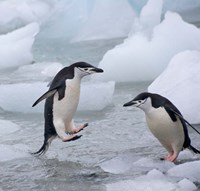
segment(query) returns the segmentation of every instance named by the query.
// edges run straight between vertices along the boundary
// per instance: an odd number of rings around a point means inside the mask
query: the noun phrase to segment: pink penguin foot
[[[161,158],[161,160],[165,160],[173,162],[176,160],[177,156],[178,155],[172,154],[173,155],[168,154],[170,155],[165,156],[167,157]]]
[[[67,142],[72,141],[79,139],[82,135],[73,135],[71,136],[67,136],[63,138],[62,139],[63,142]]]
[[[73,133],[77,133],[81,131],[86,127],[88,126],[88,123],[86,123],[79,126],[79,127],[74,129]]]
[[[174,155],[174,154],[170,156],[165,159],[166,160],[173,162],[176,160],[177,156],[178,155]]]

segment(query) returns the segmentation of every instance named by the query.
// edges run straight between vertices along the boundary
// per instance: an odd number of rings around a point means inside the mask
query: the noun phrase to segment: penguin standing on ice
[[[102,73],[103,70],[95,67],[87,63],[83,62],[78,62],[68,66],[70,67],[65,67],[57,73],[52,82],[48,91],[39,98],[33,105],[33,108],[37,104],[44,99],[46,99],[44,110],[45,125],[44,134],[44,142],[42,146],[38,151],[32,154],[39,155],[44,154],[48,149],[50,144],[54,138],[59,137],[63,142],[71,141],[79,139],[82,135],[77,135],[75,134],[84,129],[88,125],[87,123],[79,126],[78,128],[74,127],[73,118],[78,106],[80,94],[80,86],[81,80],[84,76],[89,75],[95,73]]]
[[[186,123],[190,125],[183,117],[179,110],[167,99],[161,95],[145,92],[135,97],[134,99],[124,105],[124,107],[132,105],[141,109],[145,112],[146,120],[148,126],[150,130],[153,134],[156,137],[169,153],[166,157],[162,159],[170,161],[175,161],[179,154],[181,150],[187,148],[191,150],[195,153],[200,154],[200,151],[195,148],[191,145],[191,141],[189,137],[187,128]],[[200,132],[195,129],[198,133]]]

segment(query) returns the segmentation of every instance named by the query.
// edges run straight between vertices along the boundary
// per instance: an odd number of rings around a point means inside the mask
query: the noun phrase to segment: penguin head
[[[124,107],[131,106],[137,107],[141,109],[146,112],[150,110],[153,106],[152,105],[153,94],[146,92],[144,92],[138,95],[132,100],[128,102],[123,105]]]
[[[96,67],[85,62],[78,62],[73,64],[69,67],[73,67],[74,69],[75,75],[79,75],[77,76],[81,77],[92,74],[97,73],[101,73],[104,71],[101,69]]]

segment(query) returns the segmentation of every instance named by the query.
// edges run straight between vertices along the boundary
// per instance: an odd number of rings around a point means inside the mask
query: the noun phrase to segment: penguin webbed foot
[[[173,162],[176,160],[177,156],[178,155],[173,154],[172,155],[168,155],[165,157],[161,157],[160,160],[161,160],[164,161],[162,160]]]
[[[67,142],[74,141],[80,138],[81,138],[82,135],[71,135],[73,136],[68,136],[63,138],[62,140],[63,142]]]
[[[67,134],[72,135],[77,133],[81,131],[90,124],[86,123],[84,124],[83,124],[76,128],[72,128],[74,129],[70,132],[67,132]]]

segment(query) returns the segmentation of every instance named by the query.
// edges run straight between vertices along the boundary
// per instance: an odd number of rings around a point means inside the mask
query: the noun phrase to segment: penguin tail
[[[200,151],[191,145],[188,147],[188,148],[196,154],[200,154]]]
[[[53,136],[49,138],[44,140],[44,142],[41,148],[36,152],[30,153],[35,156],[40,156],[44,155],[47,151],[52,141],[55,137],[56,136]]]

